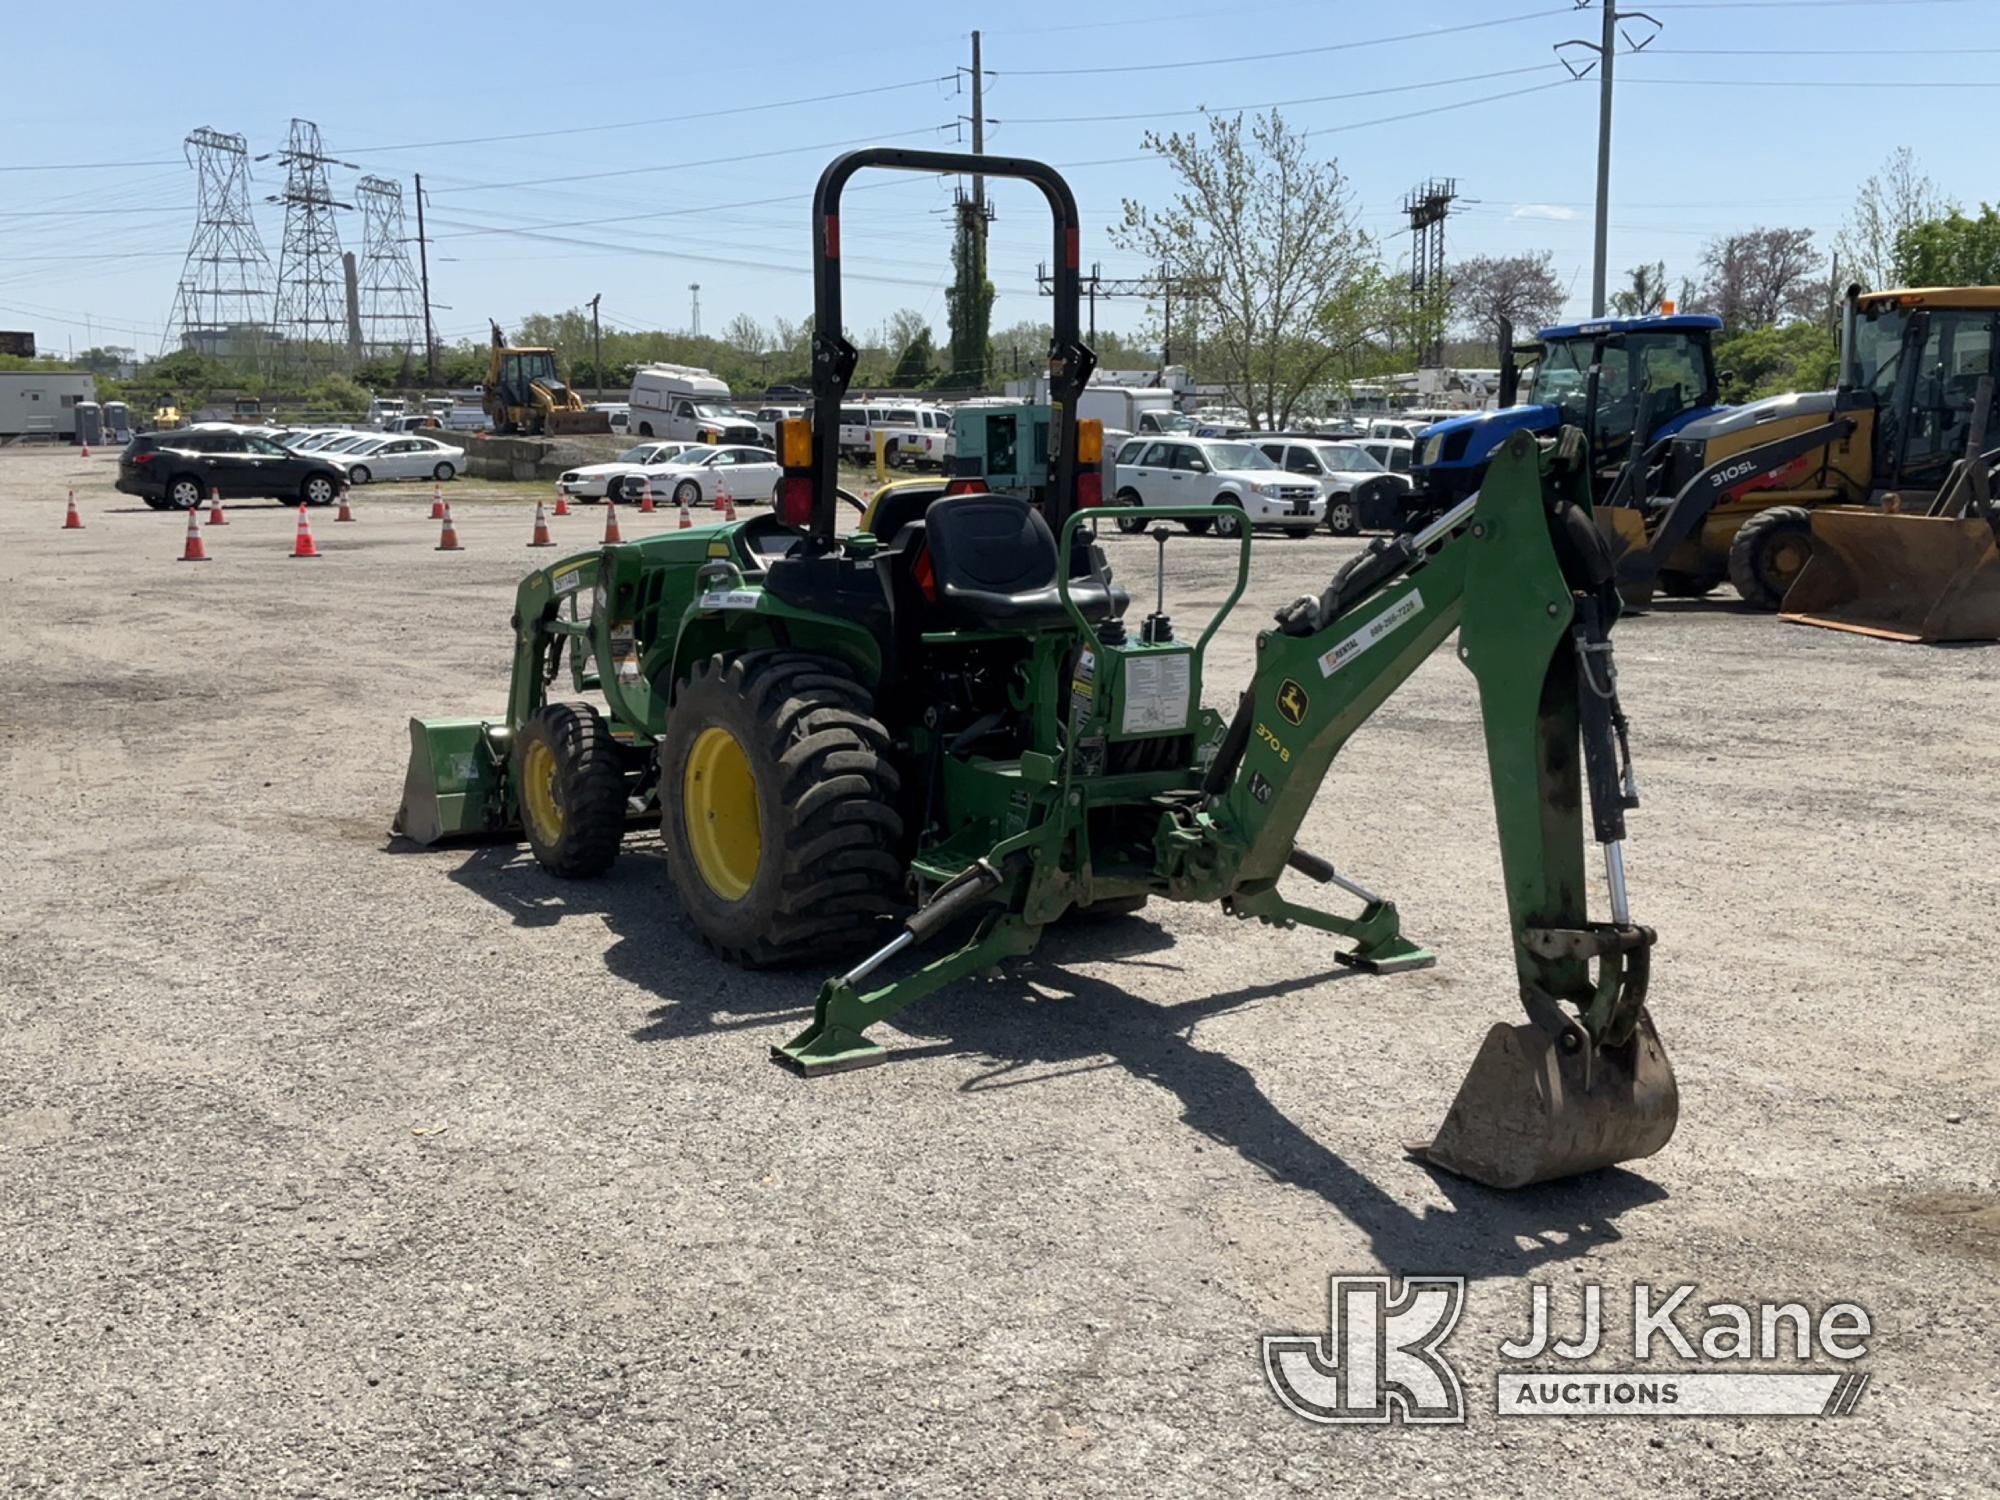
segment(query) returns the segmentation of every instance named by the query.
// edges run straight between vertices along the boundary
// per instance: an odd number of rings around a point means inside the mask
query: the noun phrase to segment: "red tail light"
[[[923,595],[929,602],[936,602],[939,597],[933,565],[927,548],[919,553],[910,570]]]
[[[954,478],[947,485],[945,493],[948,496],[988,492],[989,487],[983,477]]]
[[[154,452],[142,452],[132,456],[129,461],[135,466],[147,464],[153,461],[156,456]]]
[[[1103,502],[1103,478],[1101,469],[1093,467],[1079,472],[1076,477],[1076,504],[1079,509],[1100,507]]]
[[[811,524],[813,508],[813,485],[810,475],[788,475],[782,481],[781,501],[778,512],[782,523],[793,528],[805,528]]]

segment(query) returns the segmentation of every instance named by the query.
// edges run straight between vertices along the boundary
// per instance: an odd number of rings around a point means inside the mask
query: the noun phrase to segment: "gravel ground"
[[[640,836],[604,882],[559,886],[514,848],[391,850],[409,716],[502,706],[512,585],[532,560],[522,489],[451,485],[466,552],[437,555],[422,486],[362,490],[352,527],[315,513],[324,561],[287,561],[292,510],[235,506],[206,567],[179,565],[181,521],[113,494],[108,456],[0,453],[0,737],[10,873],[0,896],[0,1487],[15,1495],[1211,1494],[1990,1495],[2000,1491],[2000,1399],[1991,1314],[2000,1273],[2000,1011],[1989,963],[2000,817],[1983,780],[2000,659],[1991,649],[1914,649],[1781,625],[1717,599],[1626,622],[1620,652],[1645,794],[1630,853],[1636,915],[1660,929],[1653,1007],[1682,1082],[1682,1128],[1663,1155],[1624,1169],[1502,1196],[1424,1171],[1401,1148],[1433,1131],[1486,1026],[1517,1014],[1472,682],[1441,652],[1352,744],[1305,828],[1306,841],[1394,897],[1440,967],[1391,979],[1347,975],[1322,937],[1239,926],[1212,908],[1180,907],[1064,930],[1029,961],[906,1012],[893,1065],[806,1084],[764,1060],[809,1011],[817,975],[748,976],[710,962],[680,924],[656,839]],[[1498,1340],[1523,1329],[1530,1280],[1553,1282],[1565,1321],[1585,1280],[1628,1309],[1631,1284],[1700,1282],[1698,1298],[1858,1300],[1874,1315],[1866,1399],[1841,1420],[1523,1421],[1493,1415]],[[1471,1420],[1451,1429],[1311,1427],[1285,1413],[1261,1379],[1260,1334],[1325,1328],[1328,1274],[1382,1271],[1474,1278],[1450,1352],[1466,1375]],[[1323,582],[1351,543],[1258,541],[1252,592],[1211,653],[1211,699],[1232,697],[1271,605]],[[1170,608],[1185,624],[1221,595],[1219,543],[1171,546]],[[557,538],[586,547],[601,523],[585,509]],[[57,529],[73,483],[88,530]]]

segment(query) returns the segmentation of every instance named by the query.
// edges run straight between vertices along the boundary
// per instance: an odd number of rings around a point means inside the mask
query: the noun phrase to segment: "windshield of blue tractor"
[[[1623,449],[1641,424],[1649,437],[1672,419],[1715,401],[1715,374],[1707,340],[1676,329],[1626,334],[1613,342],[1582,338],[1549,343],[1534,371],[1528,402],[1558,407],[1565,423],[1586,429],[1600,458],[1609,450]],[[1587,411],[1591,359],[1601,348],[1602,358],[1594,422]]]

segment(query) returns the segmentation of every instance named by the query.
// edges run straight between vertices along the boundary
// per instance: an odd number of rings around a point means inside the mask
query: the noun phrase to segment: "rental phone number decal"
[[[1422,612],[1423,604],[1420,591],[1412,589],[1410,593],[1319,658],[1319,663],[1323,677],[1330,677],[1342,667]]]

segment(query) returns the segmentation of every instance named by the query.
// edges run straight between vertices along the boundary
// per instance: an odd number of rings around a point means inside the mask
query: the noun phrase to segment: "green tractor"
[[[1624,811],[1636,804],[1608,634],[1619,608],[1608,552],[1593,522],[1582,435],[1510,437],[1481,489],[1417,533],[1378,540],[1258,636],[1255,671],[1226,715],[1203,705],[1206,649],[1246,589],[1251,539],[1237,539],[1234,586],[1217,615],[1189,639],[1165,613],[1164,565],[1154,612],[1136,625],[1092,529],[1099,497],[1074,410],[1096,358],[1079,336],[1078,217],[1071,189],[1051,167],[1027,160],[877,148],[840,156],[819,179],[813,210],[815,396],[810,417],[779,434],[786,473],[774,513],[607,546],[536,571],[519,586],[511,689],[504,717],[416,720],[399,830],[414,841],[521,831],[548,873],[571,879],[605,871],[635,817],[657,818],[685,919],[720,959],[747,966],[819,964],[838,951],[857,955],[821,986],[812,1022],[772,1053],[808,1077],[883,1061],[869,1028],[958,979],[1029,951],[1070,912],[1131,910],[1151,900],[1213,902],[1238,919],[1334,934],[1346,963],[1381,974],[1434,963],[1403,931],[1396,907],[1296,841],[1312,801],[1348,738],[1452,634],[1480,692],[1524,1022],[1493,1026],[1426,1156],[1440,1167],[1505,1188],[1653,1154],[1673,1134],[1678,1090],[1645,1005],[1652,930],[1631,920],[1623,871]],[[1038,186],[1054,213],[1051,482],[1040,504],[1016,495],[914,489],[843,530],[836,477],[838,414],[857,356],[842,332],[838,212],[844,186],[862,168],[1013,177]],[[1589,916],[1585,796],[1608,871],[1608,920]],[[1280,888],[1288,871],[1353,904],[1346,912],[1305,905]],[[1186,508],[1148,507],[1145,522],[1183,519]]]

